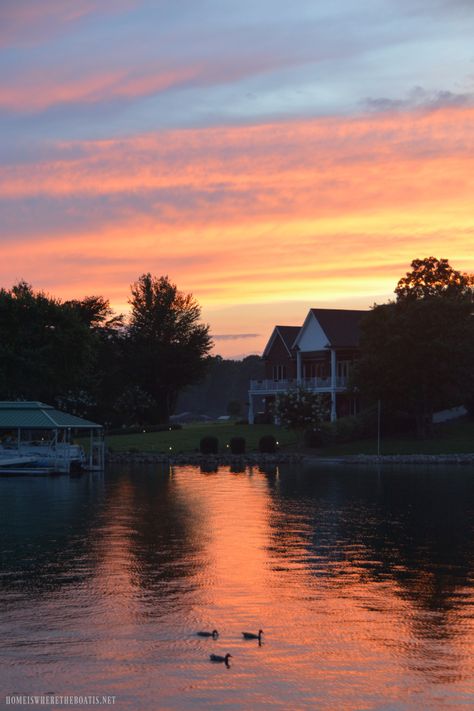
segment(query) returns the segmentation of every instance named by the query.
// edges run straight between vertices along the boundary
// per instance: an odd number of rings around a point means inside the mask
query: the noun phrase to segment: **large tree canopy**
[[[77,305],[62,302],[42,292],[34,292],[29,284],[21,282],[10,290],[0,289],[0,397],[7,399],[25,398],[54,402],[57,397],[67,398],[68,394],[86,389],[90,378],[94,349],[93,338],[88,324],[82,319]]]
[[[179,392],[183,388],[196,382],[205,374],[208,354],[212,346],[209,327],[199,322],[201,311],[198,304],[191,294],[183,294],[165,275],[157,278],[148,273],[141,276],[132,286],[130,303],[132,308],[126,343],[127,360],[131,380],[153,399],[154,404],[150,412],[151,419],[166,422],[173,410]]]
[[[473,276],[453,269],[447,259],[438,259],[432,256],[422,259],[416,259],[411,262],[411,271],[407,272],[406,276],[400,279],[395,290],[397,301],[412,300],[439,296],[451,298],[467,298],[472,300],[474,293],[474,281]]]
[[[451,269],[447,261],[430,259],[413,261],[414,272],[399,282],[398,302],[375,306],[361,322],[361,356],[354,373],[355,385],[368,400],[382,400],[386,408],[407,413],[415,417],[420,435],[424,433],[435,410],[463,403],[474,387],[474,321],[468,283],[469,279]]]

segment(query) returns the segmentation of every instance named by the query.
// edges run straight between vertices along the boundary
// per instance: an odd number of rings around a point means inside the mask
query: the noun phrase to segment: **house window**
[[[349,376],[352,364],[352,361],[346,360],[342,360],[337,362],[337,377],[347,379]]]
[[[273,379],[276,380],[286,380],[286,366],[284,365],[274,365],[273,368]]]
[[[308,379],[313,378],[327,378],[327,372],[326,363],[322,362],[315,361],[311,362],[312,361],[304,363],[304,378]]]

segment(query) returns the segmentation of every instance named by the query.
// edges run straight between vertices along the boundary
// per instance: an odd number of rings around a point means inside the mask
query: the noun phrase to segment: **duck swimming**
[[[213,654],[210,655],[210,661],[212,662],[225,663],[226,666],[229,667],[229,659],[233,656],[229,653],[228,653],[224,656]]]
[[[216,639],[219,635],[218,631],[215,628],[212,632],[210,631],[200,631],[196,632],[197,636],[209,638],[210,637]]]
[[[259,643],[261,641],[261,637],[264,631],[260,629],[258,633],[258,634],[247,632],[242,632],[244,639],[255,639],[259,640]]]

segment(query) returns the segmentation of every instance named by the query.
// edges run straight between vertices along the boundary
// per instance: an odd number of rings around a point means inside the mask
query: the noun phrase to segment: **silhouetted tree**
[[[64,303],[42,292],[34,292],[31,286],[25,282],[20,282],[10,290],[0,289],[0,396],[5,399],[22,398],[52,402],[69,392],[78,392],[87,388],[93,359],[94,341],[89,327],[79,315],[77,308],[69,303]]]
[[[412,299],[376,306],[361,320],[361,356],[354,370],[353,379],[358,390],[369,400],[382,400],[385,408],[411,414],[416,420],[418,432],[423,437],[431,424],[433,411],[463,403],[466,393],[474,391],[474,320],[471,314],[472,306],[468,300],[438,297]]]
[[[453,269],[447,259],[438,259],[432,256],[422,259],[416,259],[411,262],[412,270],[399,280],[395,292],[398,301],[414,300],[439,296],[450,298],[466,298],[472,300],[474,293],[474,280],[473,275],[462,273]]]
[[[139,386],[156,404],[152,419],[165,423],[174,409],[177,396],[181,389],[194,383],[205,375],[207,356],[212,346],[209,327],[199,322],[201,311],[198,304],[191,294],[182,294],[166,275],[157,278],[148,273],[141,276],[131,287],[132,296],[129,301],[132,311],[126,339],[126,355],[130,382]]]

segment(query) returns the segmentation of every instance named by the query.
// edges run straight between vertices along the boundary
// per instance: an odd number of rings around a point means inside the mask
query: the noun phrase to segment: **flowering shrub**
[[[299,387],[297,391],[290,391],[278,395],[276,400],[274,412],[276,418],[288,429],[304,431],[311,428],[328,419],[330,410],[330,402],[328,394],[316,394]]]

